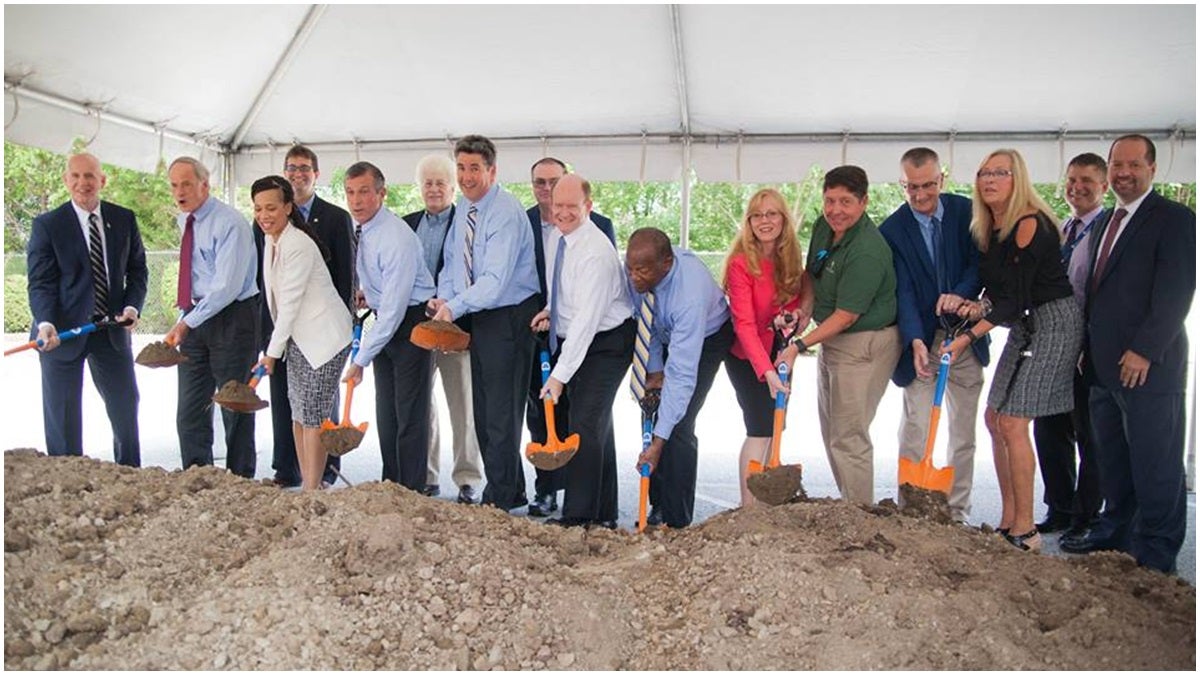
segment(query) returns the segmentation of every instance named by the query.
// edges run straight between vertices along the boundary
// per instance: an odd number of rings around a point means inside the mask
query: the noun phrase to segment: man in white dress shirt
[[[574,174],[561,177],[553,192],[553,215],[557,231],[551,234],[546,252],[547,306],[535,316],[532,325],[535,330],[547,331],[554,366],[541,394],[557,401],[565,394],[571,400],[567,426],[560,434],[579,433],[581,440],[578,453],[565,467],[565,494],[561,518],[547,521],[564,526],[598,526],[616,528],[617,494],[615,443],[612,419],[612,404],[632,358],[635,329],[621,261],[611,243],[589,217],[592,205],[589,182]]]

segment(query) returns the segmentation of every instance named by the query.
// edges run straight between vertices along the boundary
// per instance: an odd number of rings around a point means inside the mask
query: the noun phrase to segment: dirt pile
[[[320,441],[323,448],[329,455],[340,457],[359,447],[365,435],[363,431],[354,426],[338,426],[334,428],[322,430],[320,434]]]
[[[214,395],[212,400],[221,406],[237,412],[253,412],[268,407],[268,402],[261,399],[253,388],[246,383],[235,380],[229,380],[219,388],[218,392]]]
[[[1195,590],[1181,581],[1138,569],[1128,557],[1105,553],[1074,561],[1023,554],[993,535],[907,517],[885,508],[877,514],[827,499],[721,515],[693,529],[636,535],[621,531],[562,529],[488,509],[426,498],[396,486],[374,483],[337,491],[292,494],[210,468],[171,473],[158,469],[130,469],[93,460],[8,453],[5,457],[5,668],[246,669],[518,669],[1195,669]]]
[[[135,359],[135,363],[152,368],[175,366],[187,360],[187,357],[182,354],[175,348],[163,341],[157,341],[148,344],[141,350]]]

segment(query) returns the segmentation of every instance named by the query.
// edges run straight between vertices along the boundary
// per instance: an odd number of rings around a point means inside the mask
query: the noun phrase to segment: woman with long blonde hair
[[[1022,550],[1040,550],[1041,539],[1033,520],[1033,493],[1035,458],[1030,435],[1030,422],[1034,418],[1068,412],[1074,407],[1073,374],[1082,341],[1082,314],[1074,297],[1061,256],[1061,243],[1055,215],[1034,190],[1024,160],[1016,150],[1002,149],[992,152],[980,165],[974,187],[972,234],[981,252],[979,274],[986,302],[966,303],[960,313],[979,322],[948,345],[954,359],[997,324],[1011,329],[988,395],[985,421],[992,438],[994,462],[1002,499],[1002,516],[997,528],[1011,544]]]
[[[777,393],[788,391],[774,368],[774,328],[785,316],[793,322],[798,318],[806,325],[809,317],[798,317],[797,311],[804,288],[802,258],[794,221],[781,192],[767,187],[755,193],[749,201],[737,236],[726,259],[722,285],[728,297],[736,339],[725,361],[726,371],[733,385],[742,412],[747,435],[739,457],[739,477],[742,505],[747,506],[755,501],[746,488],[746,465],[752,459],[765,463],[773,428],[773,402]],[[804,327],[798,323],[794,323],[796,331]]]

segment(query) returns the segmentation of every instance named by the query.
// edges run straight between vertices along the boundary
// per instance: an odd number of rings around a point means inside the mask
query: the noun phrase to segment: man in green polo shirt
[[[873,504],[873,448],[868,430],[902,350],[896,325],[897,287],[890,248],[866,212],[868,180],[865,172],[857,166],[842,166],[827,172],[824,181],[823,215],[814,225],[805,273],[814,289],[810,307],[802,307],[819,325],[783,351],[778,358],[792,364],[797,353],[824,342],[818,361],[818,410],[822,436],[837,485],[845,501]]]

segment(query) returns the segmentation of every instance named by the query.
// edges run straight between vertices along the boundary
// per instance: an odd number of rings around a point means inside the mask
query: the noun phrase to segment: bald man
[[[581,445],[575,457],[562,470],[565,493],[561,518],[546,521],[556,525],[616,528],[617,512],[616,450],[612,418],[613,402],[632,358],[635,327],[620,259],[610,241],[589,217],[592,208],[590,184],[573,173],[558,180],[552,194],[552,216],[556,227],[548,242],[545,274],[548,288],[548,303],[534,318],[531,326],[535,331],[548,332],[553,368],[539,395],[561,403],[565,394],[571,399],[564,434],[579,433]]]
[[[134,373],[130,334],[139,316],[147,291],[147,261],[134,212],[99,198],[107,180],[99,160],[91,154],[77,154],[70,157],[63,177],[71,200],[34,219],[27,251],[28,294],[34,322],[32,337],[43,341],[40,357],[45,437],[48,454],[82,456],[82,390],[84,361],[88,363],[95,384],[103,400],[112,427],[114,460],[121,465],[140,466],[140,446],[137,417],[138,393]],[[60,344],[57,332],[97,321],[119,319],[128,320],[127,328],[106,328]]]

